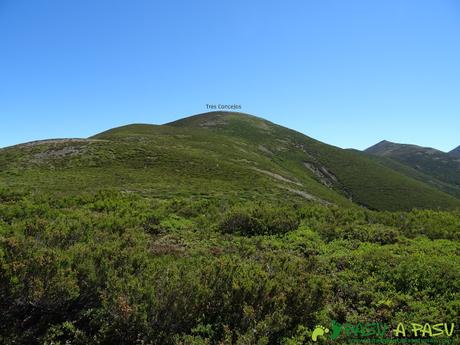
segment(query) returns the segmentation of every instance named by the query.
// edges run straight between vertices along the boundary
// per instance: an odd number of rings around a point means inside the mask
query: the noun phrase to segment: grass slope
[[[383,141],[365,150],[365,152],[379,157],[384,157],[379,161],[383,164],[408,176],[427,183],[443,191],[460,198],[460,158],[454,156],[449,153],[445,153],[439,150],[412,145],[392,143],[387,141]],[[402,168],[401,164],[406,166]]]
[[[459,146],[448,153],[450,154],[450,155],[454,157],[460,157],[460,146]]]
[[[263,119],[245,114],[222,112],[213,112],[192,116],[166,125],[184,128],[199,128],[223,135],[234,137],[256,146],[274,161],[290,171],[300,175],[305,174],[305,170],[320,181],[330,184],[332,189],[360,204],[370,208],[395,210],[400,209],[409,209],[413,207],[427,208],[446,207],[458,207],[460,201],[443,193],[427,185],[376,162],[362,154],[355,151],[341,149],[315,140],[295,131],[274,124]],[[305,163],[314,169],[305,169]]]
[[[376,210],[399,210],[417,208],[454,208],[460,206],[460,201],[435,189],[375,162],[364,155],[324,144],[295,131],[274,124],[261,118],[239,113],[213,112],[190,117],[161,126],[137,124],[112,129],[88,139],[54,140],[25,144],[0,150],[0,183],[9,188],[66,194],[110,188],[159,197],[187,196],[192,197],[286,200],[310,201],[348,206],[354,206],[353,202]]]

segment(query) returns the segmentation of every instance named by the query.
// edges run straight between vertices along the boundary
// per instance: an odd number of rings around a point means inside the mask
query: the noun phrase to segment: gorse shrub
[[[370,242],[382,244],[391,244],[396,242],[400,234],[398,230],[392,227],[379,224],[359,224],[354,223],[342,225],[335,225],[326,223],[316,227],[316,230],[320,235],[324,241],[329,242],[334,240],[343,239],[358,242]]]
[[[298,228],[299,224],[299,217],[292,210],[285,208],[278,208],[271,205],[260,205],[256,206],[250,206],[246,208],[238,207],[231,210],[225,215],[219,226],[221,232],[226,233],[248,236],[267,235],[274,235],[283,234]]]
[[[389,322],[402,320],[406,322],[457,322],[460,309],[460,275],[458,229],[460,218],[457,212],[418,211],[404,212],[376,212],[354,208],[346,209],[318,204],[280,205],[273,201],[245,201],[175,197],[170,199],[144,198],[138,195],[111,191],[76,196],[24,195],[17,198],[7,196],[0,204],[0,344],[74,344],[78,345],[131,344],[173,345],[184,344],[307,344],[315,324],[327,325],[334,319],[341,323],[366,320]]]

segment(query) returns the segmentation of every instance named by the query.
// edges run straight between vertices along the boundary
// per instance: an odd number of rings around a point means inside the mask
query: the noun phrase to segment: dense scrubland
[[[238,199],[188,198],[158,199],[125,192],[107,191],[70,196],[24,194],[3,190],[0,195],[0,344],[309,344],[309,335],[316,324],[329,325],[332,319],[341,322],[373,321],[394,324],[398,322],[459,322],[460,302],[460,266],[459,262],[460,216],[458,212],[415,210],[408,212],[381,212],[304,202],[280,203],[255,200],[241,203]]]

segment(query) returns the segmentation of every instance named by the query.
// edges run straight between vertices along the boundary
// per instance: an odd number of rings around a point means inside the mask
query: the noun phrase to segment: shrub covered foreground
[[[308,334],[316,324],[328,324],[332,319],[342,322],[373,321],[390,322],[460,322],[460,264],[459,260],[460,214],[453,212],[420,211],[390,213],[307,204],[278,205],[261,202],[239,203],[231,200],[197,199],[158,200],[110,191],[71,197],[21,195],[2,191],[0,197],[0,344],[188,344],[296,344],[300,333]]]

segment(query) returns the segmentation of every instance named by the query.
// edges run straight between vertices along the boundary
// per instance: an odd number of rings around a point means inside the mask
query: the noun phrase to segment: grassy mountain
[[[183,128],[200,128],[242,139],[265,150],[268,155],[280,165],[291,171],[295,169],[297,174],[303,175],[304,171],[297,171],[298,167],[303,165],[321,182],[358,203],[365,206],[378,209],[394,209],[407,208],[412,203],[418,207],[435,206],[428,199],[433,196],[437,201],[446,196],[436,193],[430,188],[381,165],[374,162],[356,151],[344,150],[320,142],[295,131],[279,126],[259,118],[232,113],[207,113],[190,117],[170,123],[167,125]],[[449,197],[447,203],[457,204],[459,202]]]
[[[449,155],[456,157],[460,157],[460,146],[459,146],[448,153],[451,154]]]
[[[404,144],[399,144],[386,141],[383,141],[365,150],[365,152],[379,157],[386,158],[379,161],[381,163],[408,176],[424,182],[457,197],[460,197],[460,159],[454,156],[450,153],[445,153],[436,149]],[[403,168],[400,164],[404,165]]]
[[[136,124],[115,128],[86,139],[51,140],[29,143],[0,150],[0,181],[3,185],[30,190],[59,192],[63,193],[89,191],[105,188],[115,188],[154,196],[177,195],[219,197],[227,195],[237,195],[242,198],[295,199],[352,206],[352,202],[369,208],[391,210],[417,208],[453,208],[459,206],[460,201],[380,164],[359,153],[342,149],[325,144],[292,130],[282,127],[260,118],[245,114],[229,112],[212,112],[193,116],[164,125],[152,125]]]
[[[388,141],[384,140],[366,149],[365,152],[381,156],[387,156],[392,157],[410,155],[420,154],[427,155],[439,155],[444,153],[433,148],[425,147],[421,147],[416,145],[395,143]]]

